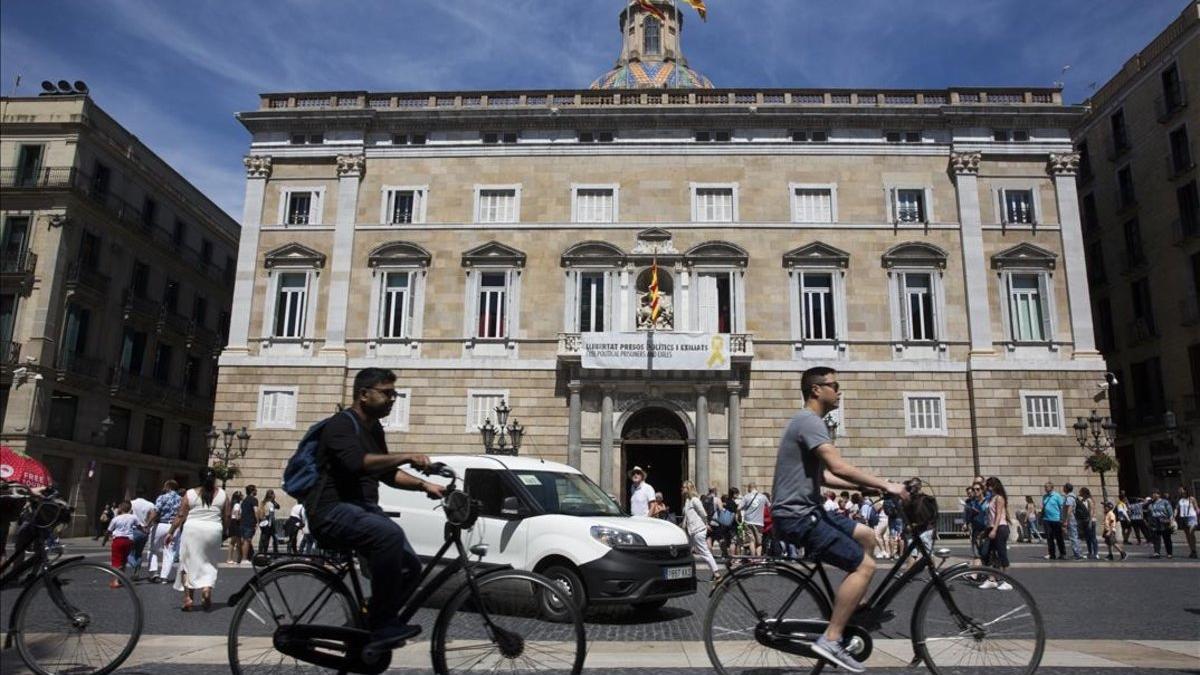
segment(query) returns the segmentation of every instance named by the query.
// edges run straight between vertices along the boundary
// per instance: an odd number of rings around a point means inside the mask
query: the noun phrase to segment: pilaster
[[[972,355],[989,355],[993,353],[993,342],[990,313],[990,295],[987,289],[987,269],[983,248],[983,239],[977,176],[982,153],[971,153],[952,153],[950,160],[950,169],[955,178],[961,232],[960,237],[963,260],[963,268],[971,349]]]
[[[226,352],[246,354],[248,350],[248,340],[252,316],[252,309],[257,263],[257,256],[265,194],[265,185],[272,172],[272,156],[250,155],[242,159],[247,173],[247,179],[236,268],[235,285],[230,314],[230,325]]]
[[[1062,244],[1063,264],[1067,286],[1070,319],[1075,358],[1092,358],[1100,356],[1096,349],[1091,309],[1089,288],[1087,283],[1085,253],[1078,202],[1076,179],[1079,163],[1079,153],[1050,154],[1048,170],[1054,181]]]
[[[338,186],[338,197],[333,248],[331,259],[329,300],[323,352],[345,353],[346,324],[349,301],[350,279],[354,259],[353,252],[359,185],[365,170],[365,155],[338,155],[337,160]]]

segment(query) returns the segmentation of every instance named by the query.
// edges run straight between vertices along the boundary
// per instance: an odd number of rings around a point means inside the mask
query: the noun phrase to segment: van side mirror
[[[502,516],[519,517],[528,515],[528,510],[522,507],[517,497],[513,496],[504,498],[500,512]]]

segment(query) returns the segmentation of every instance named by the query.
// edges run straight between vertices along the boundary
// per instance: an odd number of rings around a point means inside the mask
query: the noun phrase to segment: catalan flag
[[[649,291],[651,314],[651,326],[655,324],[661,308],[660,303],[660,295],[658,279],[658,271],[656,259],[652,263],[652,270]]]
[[[664,12],[653,4],[652,0],[636,0],[637,4],[646,12],[654,16],[661,21],[666,21],[667,18]]]
[[[707,18],[707,9],[704,0],[683,0],[695,9],[702,20],[706,22]]]

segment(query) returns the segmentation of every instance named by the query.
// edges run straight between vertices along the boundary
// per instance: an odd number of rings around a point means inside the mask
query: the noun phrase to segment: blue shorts
[[[861,544],[852,537],[857,522],[849,518],[833,516],[822,510],[818,512],[800,519],[775,517],[774,522],[774,529],[784,541],[794,545],[804,547],[806,556],[831,564],[847,572],[854,572],[863,561],[864,551]]]

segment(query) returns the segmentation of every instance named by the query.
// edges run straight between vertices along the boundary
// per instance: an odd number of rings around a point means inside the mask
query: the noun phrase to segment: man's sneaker
[[[1161,558],[1161,555],[1157,553],[1152,553],[1149,557],[1153,559],[1157,559]]]
[[[813,643],[812,648],[816,654],[837,667],[856,673],[860,673],[866,670],[865,666],[856,660],[839,642],[833,641],[822,635]]]
[[[990,579],[981,583],[978,587],[981,589],[994,589],[998,587],[998,583]]]
[[[1056,560],[1057,558],[1056,556],[1048,555],[1044,555],[1041,557],[1045,560]]]
[[[1006,591],[1013,590],[1013,586],[1006,582],[1001,582],[996,588],[1001,591]]]
[[[1127,557],[1127,553],[1123,550],[1120,554],[1120,560],[1124,561]]]

